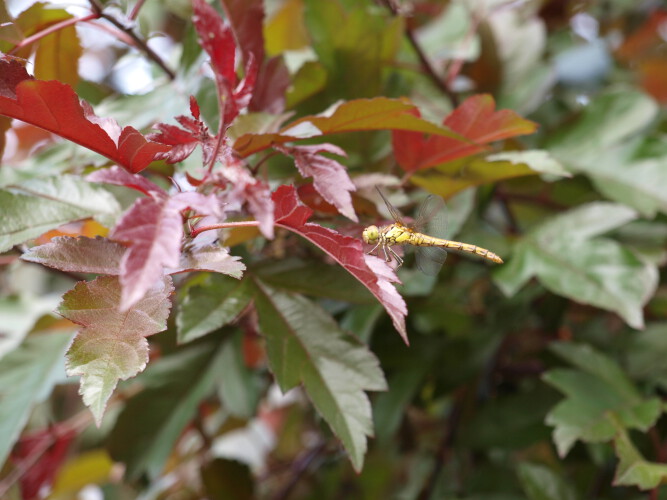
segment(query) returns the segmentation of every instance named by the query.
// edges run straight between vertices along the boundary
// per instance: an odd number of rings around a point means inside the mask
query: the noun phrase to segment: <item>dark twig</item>
[[[443,77],[438,75],[431,63],[426,56],[415,36],[414,32],[407,22],[406,25],[405,34],[417,55],[423,70],[431,80],[450,100],[453,106],[457,106],[459,102],[459,98],[457,94],[451,90]],[[398,6],[391,0],[380,0],[395,17],[401,15]]]
[[[11,56],[17,52],[22,48],[27,46],[45,37],[58,31],[80,22],[84,22],[99,18],[99,14],[95,13],[79,18],[71,18],[52,25],[24,39],[8,52]]]
[[[274,500],[285,500],[289,498],[289,496],[298,482],[318,456],[323,452],[326,447],[326,442],[321,442],[309,450],[303,455],[297,458],[291,467],[292,473],[291,477],[288,483],[274,496]]]
[[[124,25],[114,17],[104,12],[104,6],[97,0],[89,0],[92,9],[98,17],[106,20],[120,30],[128,35],[139,49],[146,53],[146,55],[156,63],[168,76],[172,81],[176,78],[175,74],[157,54],[148,46],[146,42],[137,35],[134,32],[131,28]]]
[[[451,455],[452,449],[461,418],[463,404],[466,397],[467,391],[464,386],[456,394],[454,398],[454,403],[446,420],[446,429],[442,437],[435,455],[435,461],[430,475],[417,500],[429,500],[436,486],[438,477],[441,471],[447,463]]]

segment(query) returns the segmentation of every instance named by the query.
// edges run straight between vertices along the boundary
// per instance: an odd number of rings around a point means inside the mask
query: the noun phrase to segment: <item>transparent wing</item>
[[[433,276],[438,274],[447,257],[447,252],[444,248],[438,247],[418,247],[416,253],[416,262],[417,266],[424,274]]]
[[[439,238],[447,238],[447,208],[445,202],[442,197],[434,195],[429,195],[422,203],[417,213],[415,221],[410,226],[415,230]]]
[[[391,204],[382,192],[378,186],[376,186],[376,189],[380,195],[388,209],[391,215],[395,222],[398,222],[405,226],[405,224],[403,221],[402,216],[398,210]]]

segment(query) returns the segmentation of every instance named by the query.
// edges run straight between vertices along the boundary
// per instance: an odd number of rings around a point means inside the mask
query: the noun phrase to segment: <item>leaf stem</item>
[[[9,51],[9,55],[13,55],[21,49],[34,43],[56,32],[80,22],[85,22],[96,19],[97,19],[101,16],[97,13],[92,13],[88,15],[80,18],[70,18],[50,26],[24,39]]]
[[[240,227],[255,227],[259,226],[259,222],[252,220],[250,221],[228,222],[198,227],[193,230],[190,235],[194,238],[201,233],[206,231],[213,230],[229,228]]]

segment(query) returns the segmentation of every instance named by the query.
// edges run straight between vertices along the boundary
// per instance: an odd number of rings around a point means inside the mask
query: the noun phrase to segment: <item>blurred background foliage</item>
[[[482,155],[455,161],[406,177],[394,161],[389,132],[346,133],[332,140],[349,154],[345,163],[357,183],[380,184],[396,193],[392,199],[408,213],[428,191],[448,198],[450,236],[494,250],[507,262],[496,269],[468,256],[451,255],[437,279],[419,274],[410,259],[399,272],[408,308],[409,348],[404,345],[384,311],[356,281],[323,261],[322,254],[297,238],[280,234],[273,243],[236,231],[227,241],[255,274],[274,288],[306,295],[335,317],[340,326],[369,344],[387,378],[389,391],[371,394],[375,428],[362,473],[356,475],[334,437],[299,391],[278,395],[251,318],[180,346],[175,331],[187,327],[185,298],[168,331],[151,338],[151,363],[144,373],[122,385],[100,430],[90,425],[73,380],[64,378],[63,355],[74,328],[51,313],[72,279],[8,256],[0,256],[1,326],[0,352],[0,435],[14,436],[28,423],[0,481],[8,498],[19,498],[16,471],[50,474],[54,481],[49,498],[206,498],[370,498],[502,500],[667,498],[667,427],[663,417],[667,375],[667,294],[664,269],[667,232],[667,149],[664,105],[667,101],[667,11],[659,1],[343,0],[265,0],[264,38],[267,56],[280,56],[289,71],[285,110],[297,116],[320,112],[339,100],[378,96],[409,96],[427,118],[438,122],[470,94],[491,93],[500,108],[510,108],[541,125],[537,133],[512,142],[510,149],[543,152],[526,163],[558,162],[572,176],[532,175],[501,180]],[[205,71],[186,0],[146,1],[136,19],[136,30],[177,71],[173,82],[141,53],[84,24],[41,47],[66,51],[71,67],[52,67],[47,49],[34,57],[35,76],[68,82],[103,115],[140,129],[188,112],[188,95],[195,95],[212,130],[217,128],[215,87]],[[0,178],[3,185],[45,173],[66,173],[100,161],[91,154],[15,122],[7,140]],[[1,16],[17,15],[26,36],[74,13],[11,1],[0,6]],[[201,274],[190,279],[182,293],[196,286],[189,302],[231,293],[229,279]],[[320,221],[354,235],[378,212],[361,196],[353,198],[361,225],[323,215]],[[270,158],[265,173],[276,186],[295,174],[287,158]],[[229,133],[238,135],[272,117],[250,115]],[[69,228],[72,234],[101,234],[105,229],[88,222]],[[21,460],[34,448],[48,442],[32,464]],[[25,415],[19,428],[1,428],[18,414]],[[171,167],[157,165],[151,176],[169,176]],[[119,2],[107,7],[129,13],[133,3]],[[48,429],[51,422],[67,422],[56,435]],[[184,167],[196,168],[202,161],[193,154]],[[118,189],[117,197],[124,207],[133,201]],[[426,71],[422,56],[438,78]],[[48,343],[36,334],[50,332]]]

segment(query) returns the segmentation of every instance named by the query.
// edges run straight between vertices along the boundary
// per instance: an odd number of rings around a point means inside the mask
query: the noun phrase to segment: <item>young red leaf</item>
[[[157,153],[169,151],[168,146],[150,142],[132,127],[125,127],[118,137],[108,134],[108,127],[103,127],[102,121],[113,122],[110,119],[101,119],[93,114],[90,106],[81,103],[71,87],[57,81],[38,81],[29,76],[20,63],[14,60],[0,57],[0,114],[26,122],[49,131],[98,153],[106,157],[131,172],[141,171],[152,161]],[[118,125],[113,123],[118,130]]]
[[[98,170],[86,176],[86,180],[93,182],[105,183],[123,186],[134,189],[154,198],[158,199],[167,197],[167,193],[163,189],[142,176],[137,174],[133,174],[116,166]]]
[[[303,177],[313,177],[313,185],[326,201],[337,207],[338,211],[355,222],[358,220],[353,207],[350,193],[356,189],[349,177],[344,166],[335,160],[321,155],[321,153],[330,153],[346,157],[345,151],[331,143],[311,146],[274,146],[277,150],[294,158],[296,166]]]
[[[231,190],[223,195],[223,200],[229,210],[239,210],[245,203],[250,212],[259,223],[259,229],[266,238],[272,239],[274,232],[274,207],[269,186],[262,181],[255,178],[237,162],[229,163],[222,171],[216,174],[219,178],[221,183],[227,183],[231,184]]]
[[[476,154],[488,149],[485,145],[491,142],[515,136],[533,133],[537,127],[536,123],[524,119],[511,110],[495,111],[495,102],[492,96],[480,93],[469,98],[444,119],[443,125],[456,132],[466,139],[461,140],[453,137],[433,136],[427,138],[421,133],[405,131],[392,131],[392,140],[396,160],[403,169],[410,172],[434,166],[452,160]],[[412,111],[419,116],[418,110]]]
[[[335,260],[371,291],[385,308],[390,316],[395,327],[407,344],[408,342],[405,326],[406,305],[403,299],[392,284],[399,282],[393,270],[382,260],[374,256],[364,254],[360,239],[345,236],[333,230],[306,221],[312,215],[312,210],[300,204],[294,187],[282,185],[272,194],[275,207],[276,225],[287,228],[312,242]]]
[[[234,33],[239,44],[243,59],[247,61],[251,57],[261,63],[264,59],[264,41],[263,32],[264,10],[264,4],[263,0],[222,0],[222,5],[224,9],[226,16],[230,21]]]
[[[76,435],[72,429],[59,428],[63,425],[38,431],[22,437],[15,447],[12,453],[12,460],[17,468],[22,468],[29,464],[21,478],[21,499],[28,500],[43,498],[39,492],[49,489],[57,473],[67,457],[67,452]]]
[[[260,61],[256,60],[252,53],[248,53],[245,62],[245,77],[239,84],[236,72],[236,45],[231,28],[220,16],[217,11],[203,0],[193,0],[194,15],[193,22],[199,36],[199,42],[202,47],[210,56],[218,90],[223,106],[223,113],[222,120],[224,125],[229,125],[242,109],[248,106],[251,99]]]
[[[157,200],[152,198],[141,198],[126,212],[110,235],[110,238],[125,244],[129,247],[125,253],[121,262],[120,281],[123,287],[122,298],[120,305],[122,310],[127,310],[145,294],[163,274],[165,268],[177,268],[179,264],[183,232],[183,224],[181,211],[189,207],[203,214],[219,214],[219,200],[213,196],[205,196],[199,193],[177,193],[174,197]]]
[[[38,263],[45,266],[69,272],[92,273],[97,274],[118,275],[120,270],[120,262],[126,250],[125,246],[105,238],[98,237],[96,238],[60,236],[54,238],[48,243],[32,248],[21,256],[22,260]]]
[[[99,427],[108,400],[119,380],[126,380],[144,369],[148,361],[148,344],[145,337],[165,330],[170,308],[169,296],[173,290],[171,278],[166,276],[156,282],[132,308],[125,310],[120,309],[122,288],[117,277],[102,276],[91,282],[78,282],[74,289],[66,293],[58,310],[59,314],[83,327],[76,336],[67,354],[67,372],[69,376],[81,376],[80,392],[84,402],[91,410]]]

